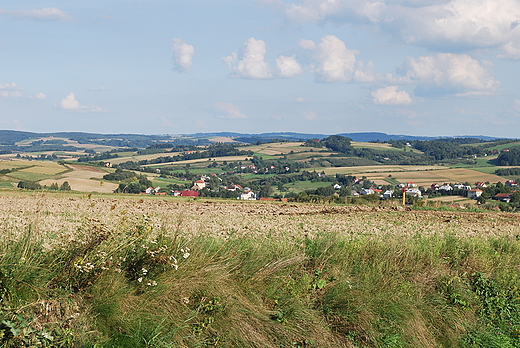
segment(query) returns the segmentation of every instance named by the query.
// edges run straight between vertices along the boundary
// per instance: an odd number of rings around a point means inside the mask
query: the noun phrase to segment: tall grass
[[[228,238],[206,237],[185,238],[180,231],[153,229],[148,217],[133,218],[112,231],[95,220],[86,221],[74,238],[66,237],[51,239],[34,224],[23,231],[4,231],[0,246],[0,347],[317,347],[520,347],[520,240],[507,237],[487,239],[475,237],[458,237],[454,234],[416,235],[407,237],[319,233],[313,236],[260,238],[254,235]]]

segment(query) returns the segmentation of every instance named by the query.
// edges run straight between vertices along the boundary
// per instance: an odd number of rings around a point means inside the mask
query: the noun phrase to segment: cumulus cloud
[[[345,0],[341,1],[323,0],[305,0],[289,3],[282,9],[288,21],[300,23],[305,22],[313,22],[318,23],[329,22],[352,25],[372,25],[389,34],[397,37],[406,42],[415,44],[448,47],[458,50],[462,47],[470,48],[492,48],[502,45],[507,45],[512,42],[517,46],[520,42],[520,2],[516,0],[442,0],[438,1],[406,0],[371,0],[365,1]]]
[[[183,40],[178,38],[174,38],[173,43],[172,50],[174,51],[172,60],[174,64],[174,69],[180,72],[186,72],[190,71],[193,65],[192,60],[194,53],[194,46],[188,44]]]
[[[243,45],[240,56],[233,52],[230,56],[222,57],[223,60],[228,66],[232,72],[232,76],[235,77],[250,79],[265,79],[272,78],[273,74],[272,70],[268,64],[264,61],[266,52],[266,45],[264,41],[254,39],[256,38],[250,37]]]
[[[216,109],[219,113],[218,118],[233,119],[237,119],[246,118],[246,117],[242,112],[239,107],[231,103],[223,102],[215,102],[213,105],[214,109]]]
[[[50,8],[48,7],[43,9],[21,10],[13,10],[11,11],[0,9],[0,15],[8,15],[12,17],[23,18],[27,18],[39,20],[58,21],[73,21],[73,16],[55,7]]]
[[[278,70],[278,75],[282,77],[289,78],[295,77],[296,75],[300,75],[304,72],[302,68],[294,56],[289,57],[285,56],[281,56],[276,59],[276,66]]]
[[[47,98],[46,94],[42,92],[38,92],[34,97],[30,97],[33,99],[45,100]]]
[[[71,112],[106,112],[107,110],[102,108],[98,106],[89,106],[81,105],[77,99],[74,93],[71,93],[61,100],[59,107],[62,109]]]
[[[328,35],[323,37],[320,43],[316,43],[310,40],[303,39],[299,42],[299,46],[304,49],[312,52],[313,63],[309,67],[314,74],[317,81],[324,82],[347,82],[351,80],[356,67],[356,55],[360,53],[356,50],[348,49],[343,41],[333,35]]]
[[[413,102],[409,94],[405,91],[397,91],[398,86],[389,86],[373,91],[371,94],[374,103],[380,105],[409,105]]]
[[[492,70],[492,64],[486,61],[480,62],[465,54],[438,53],[434,55],[415,58],[409,58],[404,68],[406,71],[406,77],[418,84],[414,94],[426,96],[436,94],[450,94],[471,96],[472,95],[484,95],[495,94],[499,92],[500,82],[494,78]]]
[[[0,98],[17,98],[22,96],[22,94],[20,91],[22,88],[15,83],[0,83]]]

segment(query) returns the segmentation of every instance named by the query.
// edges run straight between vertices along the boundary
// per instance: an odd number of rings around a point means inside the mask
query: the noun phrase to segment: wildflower
[[[143,270],[141,270],[144,276],[145,275],[148,273],[148,270],[144,268],[141,269]]]
[[[144,278],[140,277],[136,280],[141,283],[143,279]]]
[[[190,253],[186,252],[183,254],[183,258],[186,259],[190,256]]]

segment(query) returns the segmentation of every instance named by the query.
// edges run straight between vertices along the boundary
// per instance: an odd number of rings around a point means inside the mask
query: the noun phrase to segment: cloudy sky
[[[0,128],[40,132],[57,131],[81,131],[107,133],[181,134],[226,131],[254,133],[287,131],[330,134],[373,131],[397,134],[446,136],[457,135],[482,135],[520,138],[520,0],[182,0],[120,0],[48,1],[5,0],[0,8]]]

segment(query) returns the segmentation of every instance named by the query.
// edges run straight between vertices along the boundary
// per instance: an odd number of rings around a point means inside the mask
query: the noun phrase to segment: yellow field
[[[34,173],[51,175],[55,175],[68,170],[66,167],[60,165],[55,162],[30,161],[22,161],[28,163],[27,165],[33,165],[33,167],[26,168],[20,170],[21,172]]]
[[[2,160],[4,159],[0,160],[0,170],[4,169],[21,168],[19,167],[31,166],[35,164],[31,161],[10,160]]]
[[[323,171],[329,175],[333,175],[337,173],[351,175],[360,177],[365,176],[370,180],[378,184],[388,184],[389,174],[391,178],[403,183],[409,182],[413,182],[420,186],[428,186],[434,183],[460,183],[469,182],[471,185],[478,181],[495,183],[504,181],[504,178],[493,174],[488,174],[470,169],[461,168],[453,169],[445,169],[441,166],[362,166],[358,167],[342,167],[316,168],[316,171]]]
[[[155,159],[160,157],[171,156],[176,156],[182,153],[178,152],[175,152],[173,153],[163,153],[144,155],[139,155],[123,157],[120,157],[107,160],[108,161],[113,164],[118,164],[123,163],[129,161],[135,161],[137,162],[143,160],[150,160]]]
[[[162,163],[147,165],[143,167],[150,166],[156,166],[175,165],[192,164],[194,163],[209,162],[209,158],[200,158],[202,159],[197,159],[181,161]],[[226,161],[230,162],[235,161],[244,161],[252,157],[240,156],[229,156],[227,157],[218,157],[218,162]]]
[[[254,152],[268,155],[272,155],[287,154],[294,150],[295,153],[308,151],[310,149],[307,147],[302,147],[303,142],[285,142],[281,143],[272,143],[259,145],[249,146],[243,149],[245,150],[249,150]]]
[[[214,137],[207,139],[213,142],[230,143],[234,143],[238,142],[233,139],[234,138],[221,136],[219,137]]]
[[[66,180],[69,184],[72,190],[77,191],[89,192],[110,193],[117,189],[118,184],[104,182],[86,179],[82,178],[68,177],[64,177],[55,180],[51,179],[40,181],[40,184],[49,186],[55,183],[61,186]]]

